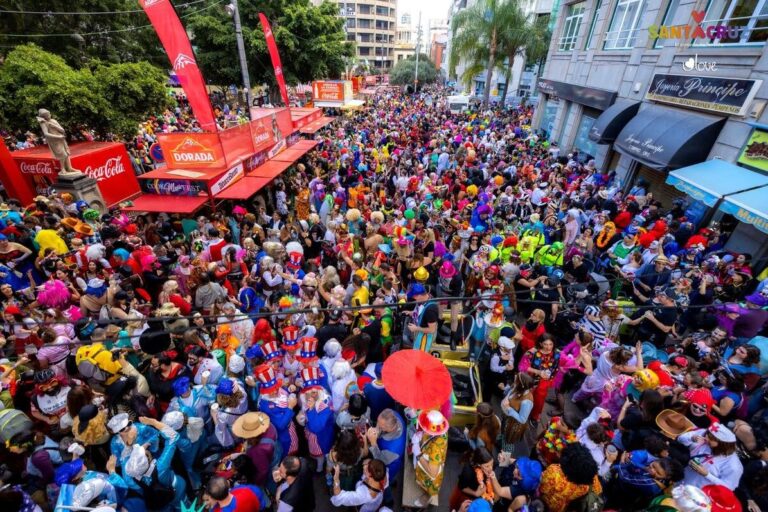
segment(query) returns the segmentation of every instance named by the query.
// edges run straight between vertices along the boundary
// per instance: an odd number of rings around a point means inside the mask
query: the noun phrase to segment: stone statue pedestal
[[[98,210],[102,214],[107,213],[107,208],[105,202],[97,184],[97,180],[82,173],[76,174],[63,174],[58,175],[54,188],[60,193],[67,192],[72,194],[76,200],[82,200],[89,204],[91,208]]]

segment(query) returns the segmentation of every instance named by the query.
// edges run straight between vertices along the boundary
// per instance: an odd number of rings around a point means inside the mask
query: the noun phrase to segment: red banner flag
[[[170,0],[138,0],[156,31],[163,46],[167,53],[175,73],[186,95],[195,117],[204,130],[213,132],[217,131],[215,118],[202,74],[195,60],[193,51],[185,30]]]
[[[275,73],[276,79],[284,105],[290,107],[288,94],[284,77],[279,53],[269,22],[263,13],[259,13],[260,20],[265,36],[267,45]]]

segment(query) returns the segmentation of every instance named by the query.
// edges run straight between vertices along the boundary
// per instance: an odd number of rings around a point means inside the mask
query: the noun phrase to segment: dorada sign
[[[746,116],[751,103],[762,84],[762,80],[738,79],[702,76],[690,76],[666,74],[655,74],[650,84],[646,99],[675,105],[737,116]]]

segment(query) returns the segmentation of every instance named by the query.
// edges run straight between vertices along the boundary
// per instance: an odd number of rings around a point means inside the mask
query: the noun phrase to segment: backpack
[[[32,430],[33,425],[32,421],[28,418],[24,412],[16,409],[2,409],[0,412],[0,442],[5,443],[19,433]]]
[[[605,502],[602,496],[594,491],[593,486],[590,485],[588,493],[582,497],[574,501],[569,505],[568,510],[570,512],[601,512],[604,510]]]
[[[101,343],[96,343],[89,345],[83,346],[78,349],[76,353],[75,360],[78,372],[86,379],[92,379],[98,382],[108,385],[119,377],[119,373],[122,367],[119,362],[114,360],[111,352]]]

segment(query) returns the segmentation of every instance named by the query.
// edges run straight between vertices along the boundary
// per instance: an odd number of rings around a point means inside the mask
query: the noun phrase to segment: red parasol
[[[386,390],[394,400],[408,407],[421,410],[438,408],[448,400],[452,391],[452,382],[450,374],[442,361],[425,352],[417,350],[400,350],[391,355],[384,363],[382,371],[382,379]]]

